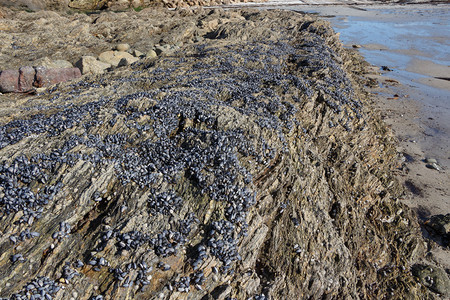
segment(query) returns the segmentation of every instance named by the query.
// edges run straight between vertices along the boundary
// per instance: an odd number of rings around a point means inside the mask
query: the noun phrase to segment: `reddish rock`
[[[33,67],[27,66],[19,69],[19,77],[18,90],[21,92],[27,92],[33,90],[33,85],[35,78],[35,70]]]
[[[81,76],[81,71],[77,68],[60,68],[48,69],[41,67],[36,67],[36,79],[34,83],[34,87],[43,87],[51,85],[62,82],[68,81],[77,78]]]
[[[0,71],[0,92],[6,93],[9,92],[19,92],[19,71],[17,70],[3,70],[5,71]]]

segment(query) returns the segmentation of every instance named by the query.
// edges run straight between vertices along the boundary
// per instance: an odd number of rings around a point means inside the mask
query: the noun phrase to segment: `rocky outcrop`
[[[90,15],[82,14],[59,14],[49,11],[41,11],[33,13],[9,11],[8,18],[0,19],[0,38],[2,42],[0,46],[0,70],[18,69],[24,65],[24,57],[33,62],[33,65],[38,66],[47,61],[69,60],[73,65],[83,56],[90,56],[97,57],[102,53],[114,49],[117,44],[127,43],[132,45],[131,49],[146,53],[152,52],[160,54],[173,52],[186,42],[188,44],[201,41],[204,35],[215,29],[213,25],[217,26],[230,20],[236,20],[243,17],[237,14],[219,20],[217,13],[205,18],[209,23],[191,21],[189,16],[203,9],[178,11],[166,13],[164,9],[153,9],[148,8],[138,13],[134,11],[118,13],[104,13]],[[164,19],[167,14],[170,18]]]
[[[185,35],[179,36],[172,31],[158,32],[158,40],[185,41],[172,53],[139,61],[111,72],[60,85],[21,101],[10,101],[2,94],[0,114],[0,266],[0,296],[21,299],[35,294],[54,299],[254,299],[408,298],[434,298],[440,290],[419,284],[411,272],[423,255],[425,248],[418,225],[411,213],[398,199],[403,190],[392,175],[398,160],[391,136],[372,109],[359,81],[362,61],[343,48],[327,23],[306,15],[279,11],[218,11],[192,13],[188,11],[161,13],[162,22],[184,30]],[[215,18],[222,21],[212,28],[198,30],[197,24],[209,24]]]
[[[190,7],[205,6],[238,5],[241,3],[253,2],[260,3],[268,0],[0,0],[0,5],[33,11],[46,10],[68,10],[91,11],[107,10],[118,11],[124,11],[133,9],[139,11],[147,7],[186,8]],[[391,4],[395,3],[399,4],[438,3],[447,3],[443,0],[368,0],[342,1],[335,0],[331,1],[324,1],[304,0],[297,3],[303,5],[368,5]],[[268,4],[275,7],[283,4],[279,0]]]
[[[247,0],[0,0],[0,5],[35,11],[42,10],[65,10],[69,9],[86,10],[102,10],[106,9],[118,11],[125,10],[133,8],[139,10],[145,7],[166,7],[170,8],[196,6],[210,6],[243,2],[247,2]],[[261,0],[251,1],[254,2],[262,2]]]

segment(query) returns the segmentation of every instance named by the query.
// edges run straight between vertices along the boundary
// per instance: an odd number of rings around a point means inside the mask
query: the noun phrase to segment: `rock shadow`
[[[420,220],[421,229],[424,237],[430,239],[434,241],[441,246],[447,248],[449,247],[450,233],[450,213],[442,216],[442,214],[434,215],[424,220]]]

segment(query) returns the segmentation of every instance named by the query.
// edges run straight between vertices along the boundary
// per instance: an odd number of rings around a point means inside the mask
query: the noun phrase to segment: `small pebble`
[[[146,54],[146,57],[149,58],[153,58],[157,57],[157,53],[153,50],[149,50]]]
[[[433,158],[426,158],[425,161],[426,163],[431,164],[435,163],[436,165],[437,161],[437,160]]]
[[[427,164],[426,167],[430,169],[435,169],[433,170],[441,171],[441,167],[436,163],[430,163],[432,164]]]
[[[135,51],[134,49],[133,54],[135,57],[140,57],[144,55],[145,54],[140,51],[136,50]]]
[[[121,51],[128,51],[130,48],[129,44],[123,43],[124,44],[119,44],[116,46],[116,50]]]

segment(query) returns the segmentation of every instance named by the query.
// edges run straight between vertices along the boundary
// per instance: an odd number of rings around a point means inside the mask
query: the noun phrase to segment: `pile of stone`
[[[122,43],[117,45],[114,50],[105,51],[99,54],[98,58],[91,56],[83,56],[74,64],[80,69],[82,74],[101,74],[116,67],[120,67],[129,65],[137,61],[141,58],[154,58],[166,51],[168,53],[180,48],[178,46],[162,45],[157,45],[152,48],[146,53],[136,50],[131,50],[129,44]]]
[[[143,54],[138,51],[134,52],[135,56],[127,52],[131,47],[127,44],[119,44],[113,52],[113,50],[107,51],[101,53],[98,58],[91,56],[83,56],[77,61],[75,65],[81,70],[82,74],[103,74],[107,70],[113,67],[123,66],[131,64],[139,60],[138,56]]]
[[[0,93],[27,93],[32,91],[36,88],[47,87],[55,84],[72,80],[86,74],[102,74],[117,67],[127,66],[137,61],[141,58],[154,58],[165,53],[171,53],[179,48],[179,46],[163,45],[156,45],[145,54],[137,50],[131,50],[129,44],[122,43],[117,45],[114,50],[102,52],[97,58],[93,56],[82,56],[75,64],[75,68],[70,62],[63,60],[52,61],[46,57],[40,60],[39,66],[35,67],[29,66],[22,67],[17,70],[8,70],[0,71]]]

